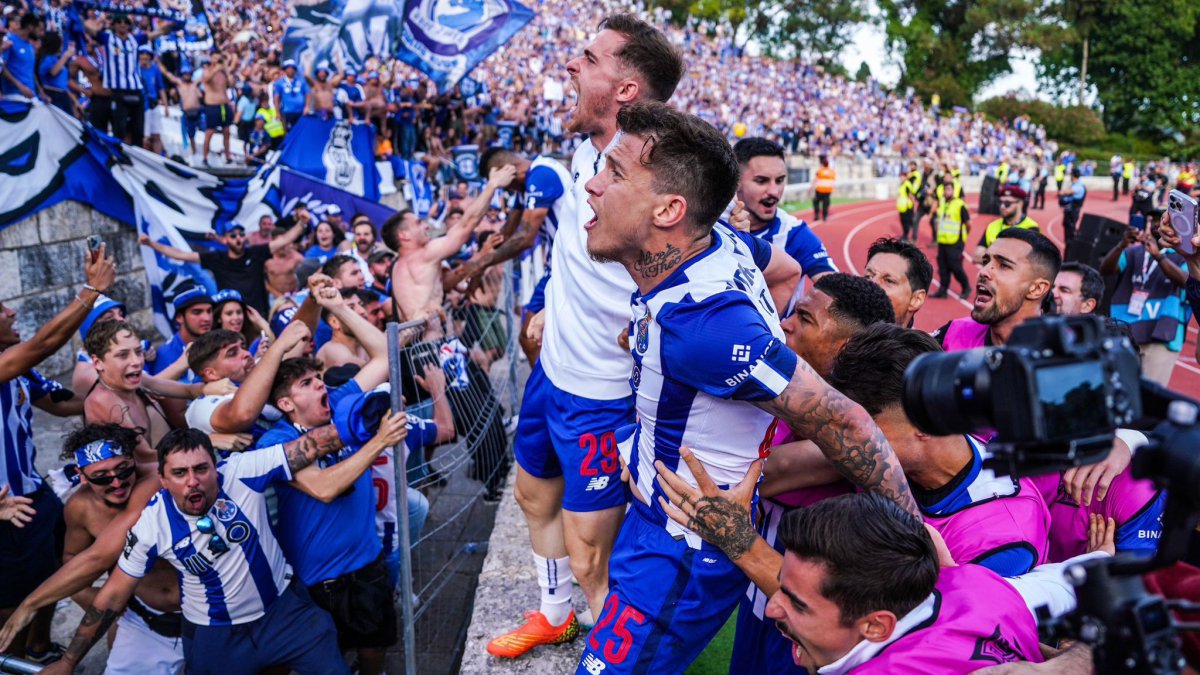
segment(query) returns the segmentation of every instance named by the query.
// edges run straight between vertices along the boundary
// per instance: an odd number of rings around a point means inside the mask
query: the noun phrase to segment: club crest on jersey
[[[637,322],[636,330],[635,349],[639,354],[643,354],[648,350],[649,332],[649,324],[652,319],[648,309],[643,317]]]
[[[216,518],[222,522],[228,522],[234,519],[238,513],[238,507],[231,501],[220,497],[214,504],[213,508]]]
[[[989,661],[999,664],[1016,662],[1025,660],[1012,641],[1001,634],[1000,626],[998,625],[990,636],[977,638],[975,649],[970,660]]]
[[[630,380],[631,380],[631,385],[634,390],[638,389],[640,385],[641,367],[640,363],[635,363],[633,367]]]

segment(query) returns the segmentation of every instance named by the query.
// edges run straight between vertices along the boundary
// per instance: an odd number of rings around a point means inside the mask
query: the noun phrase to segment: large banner
[[[376,201],[380,198],[379,173],[374,160],[374,131],[370,124],[353,124],[339,120],[324,120],[314,115],[306,115],[287,133],[280,151],[279,163],[301,173],[314,177],[339,189]]]
[[[236,222],[254,232],[262,215],[279,216],[289,204],[303,198],[319,208],[335,202],[347,213],[366,212],[380,225],[392,211],[330,185],[288,172],[278,165],[265,167],[249,179],[221,179],[136,147],[127,146],[51,106],[0,99],[0,230],[67,199],[83,203],[114,219],[134,227],[152,239],[178,248],[203,250],[215,246],[209,237],[226,223]],[[169,305],[176,292],[196,284],[205,285],[206,274],[193,264],[184,264],[163,257],[148,247],[141,247],[157,328],[165,335],[171,335]]]
[[[287,213],[299,202],[304,202],[310,211],[319,218],[324,215],[329,206],[338,205],[347,223],[357,214],[364,214],[370,217],[373,224],[379,229],[395,211],[383,205],[339,189],[315,178],[281,167],[279,171],[279,185],[281,197],[281,211]]]
[[[368,56],[397,57],[424,72],[442,92],[452,87],[478,64],[502,45],[533,18],[533,11],[514,0],[295,0],[285,31],[284,56],[303,64],[340,61],[361,68]]]

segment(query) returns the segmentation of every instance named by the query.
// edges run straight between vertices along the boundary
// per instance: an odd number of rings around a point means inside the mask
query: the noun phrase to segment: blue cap
[[[212,301],[203,288],[196,286],[184,291],[175,296],[172,302],[174,308],[177,315],[185,310],[192,305],[206,303],[210,305]]]
[[[291,322],[298,308],[296,307],[290,307],[279,312],[271,319],[270,324],[271,330],[276,336],[280,335],[283,331]]]
[[[295,67],[298,65],[294,59],[287,59],[283,61],[282,66],[285,68],[291,67]]]
[[[150,46],[146,45],[140,45],[137,50],[139,54],[144,53],[154,55],[154,50]]]
[[[86,339],[87,334],[100,316],[111,309],[119,307],[124,311],[125,307],[124,303],[116,301],[104,295],[99,295],[91,310],[89,312],[80,327],[79,332],[81,339]]]
[[[375,71],[371,71],[367,76],[368,81],[369,80],[378,80],[380,77],[379,73]]]
[[[346,395],[336,402],[332,414],[332,420],[342,441],[352,447],[360,446],[370,441],[377,431],[382,420],[391,407],[389,387],[385,384],[367,393]]]
[[[244,305],[243,295],[238,291],[234,289],[225,289],[219,291],[213,295],[211,299],[213,304],[216,305],[230,301],[236,301],[239,303]]]
[[[95,463],[109,459],[124,456],[123,450],[109,440],[96,440],[74,451],[76,463],[81,469]]]
[[[245,226],[235,221],[217,223],[216,232],[219,236],[224,236],[235,229],[241,229],[245,231]]]
[[[357,71],[354,67],[349,67],[344,70],[344,75],[349,76],[357,76]]]

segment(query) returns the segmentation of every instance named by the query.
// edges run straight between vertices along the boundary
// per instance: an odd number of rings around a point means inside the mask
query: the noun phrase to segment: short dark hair
[[[922,521],[889,500],[872,492],[838,496],[785,514],[779,528],[779,535],[787,551],[807,561],[821,564],[826,574],[819,592],[838,607],[840,621],[846,626],[874,611],[887,610],[901,618],[920,604],[933,592],[939,573],[936,549]]]
[[[652,189],[659,193],[673,193],[683,196],[688,206],[686,215],[694,226],[707,229],[718,219],[733,197],[737,186],[739,170],[730,147],[721,133],[701,119],[678,111],[662,103],[642,101],[622,107],[617,114],[618,127],[625,133],[647,138],[647,142],[638,159],[653,174]]]
[[[244,344],[244,339],[241,334],[227,329],[214,329],[195,339],[188,350],[188,367],[197,375],[213,361],[221,351],[233,344]]]
[[[381,229],[381,236],[386,246],[393,251],[399,251],[399,230],[406,216],[415,213],[412,209],[402,209],[394,214],[385,221]]]
[[[913,243],[905,239],[884,237],[875,241],[868,249],[868,261],[877,254],[886,253],[897,255],[905,259],[908,267],[906,274],[907,279],[912,289],[928,291],[932,281],[934,272],[931,264],[925,254]]]
[[[102,358],[122,331],[129,331],[136,339],[137,333],[129,323],[121,319],[95,323],[88,332],[84,342],[84,347],[87,354],[94,357]]]
[[[160,440],[156,447],[159,474],[162,475],[166,457],[171,454],[178,452],[183,452],[195,449],[204,449],[209,455],[215,465],[217,461],[216,454],[208,434],[194,428],[178,428],[170,431]]]
[[[21,16],[19,23],[20,30],[22,30],[40,25],[44,23],[43,19],[37,14],[31,11],[30,11]]]
[[[283,236],[288,234],[291,231],[287,228],[277,226],[272,229],[270,233],[270,237],[272,240]]]
[[[490,172],[493,168],[503,166],[507,164],[513,164],[518,157],[516,153],[506,148],[498,146],[494,146],[485,150],[480,157],[479,162],[479,172],[481,177],[486,179]]]
[[[900,404],[903,396],[905,370],[920,354],[943,351],[936,339],[924,332],[891,324],[877,323],[856,334],[844,345],[835,358],[827,379],[829,385],[863,407],[870,415],[875,416],[890,406]]]
[[[662,32],[632,14],[625,13],[607,16],[599,25],[600,30],[611,30],[622,35],[627,41],[617,52],[616,57],[620,62],[636,71],[645,82],[649,98],[662,102],[669,100],[684,73],[683,62],[678,52]]]
[[[757,157],[763,156],[774,157],[785,160],[784,147],[768,139],[760,137],[749,137],[740,140],[732,147],[736,160],[740,167],[745,167],[748,162]]]
[[[895,323],[896,319],[893,307],[887,295],[880,286],[864,278],[845,273],[838,272],[824,275],[814,283],[814,288],[828,295],[832,300],[828,310],[839,322],[852,324],[856,331],[878,322]]]
[[[1059,272],[1071,272],[1081,275],[1081,296],[1085,299],[1091,299],[1100,304],[1105,291],[1105,285],[1102,277],[1096,269],[1088,265],[1073,261],[1067,261],[1060,266]]]
[[[290,395],[292,385],[310,372],[322,373],[323,368],[322,364],[313,358],[305,357],[294,357],[281,362],[272,385],[270,403],[275,404],[282,398]]]
[[[336,254],[324,263],[321,269],[322,273],[331,278],[336,277],[342,267],[352,264],[357,266],[357,262],[353,257],[343,254]]]
[[[140,430],[128,428],[115,424],[87,424],[69,433],[63,441],[60,457],[64,459],[75,461],[75,451],[95,441],[110,441],[119,447],[123,456],[133,459],[134,452],[139,443]]]
[[[1062,264],[1062,256],[1058,248],[1049,238],[1037,231],[1030,229],[1015,227],[1009,227],[1004,229],[997,235],[997,239],[1006,238],[1011,238],[1028,243],[1031,247],[1029,259],[1052,284]]]

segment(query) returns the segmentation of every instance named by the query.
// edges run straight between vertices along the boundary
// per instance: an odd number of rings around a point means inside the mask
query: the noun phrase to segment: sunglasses
[[[80,471],[87,478],[88,482],[98,486],[107,486],[111,484],[116,480],[126,481],[136,472],[136,464],[129,464],[123,468],[112,473],[98,476],[91,476],[84,472]]]
[[[212,552],[218,555],[226,553],[230,550],[228,545],[216,531],[215,526],[211,517],[206,515],[197,520],[196,525],[197,530],[202,534],[212,535],[208,546]]]
[[[1010,206],[1019,203],[1018,200],[1005,200],[1003,199],[998,202],[1000,206]]]

